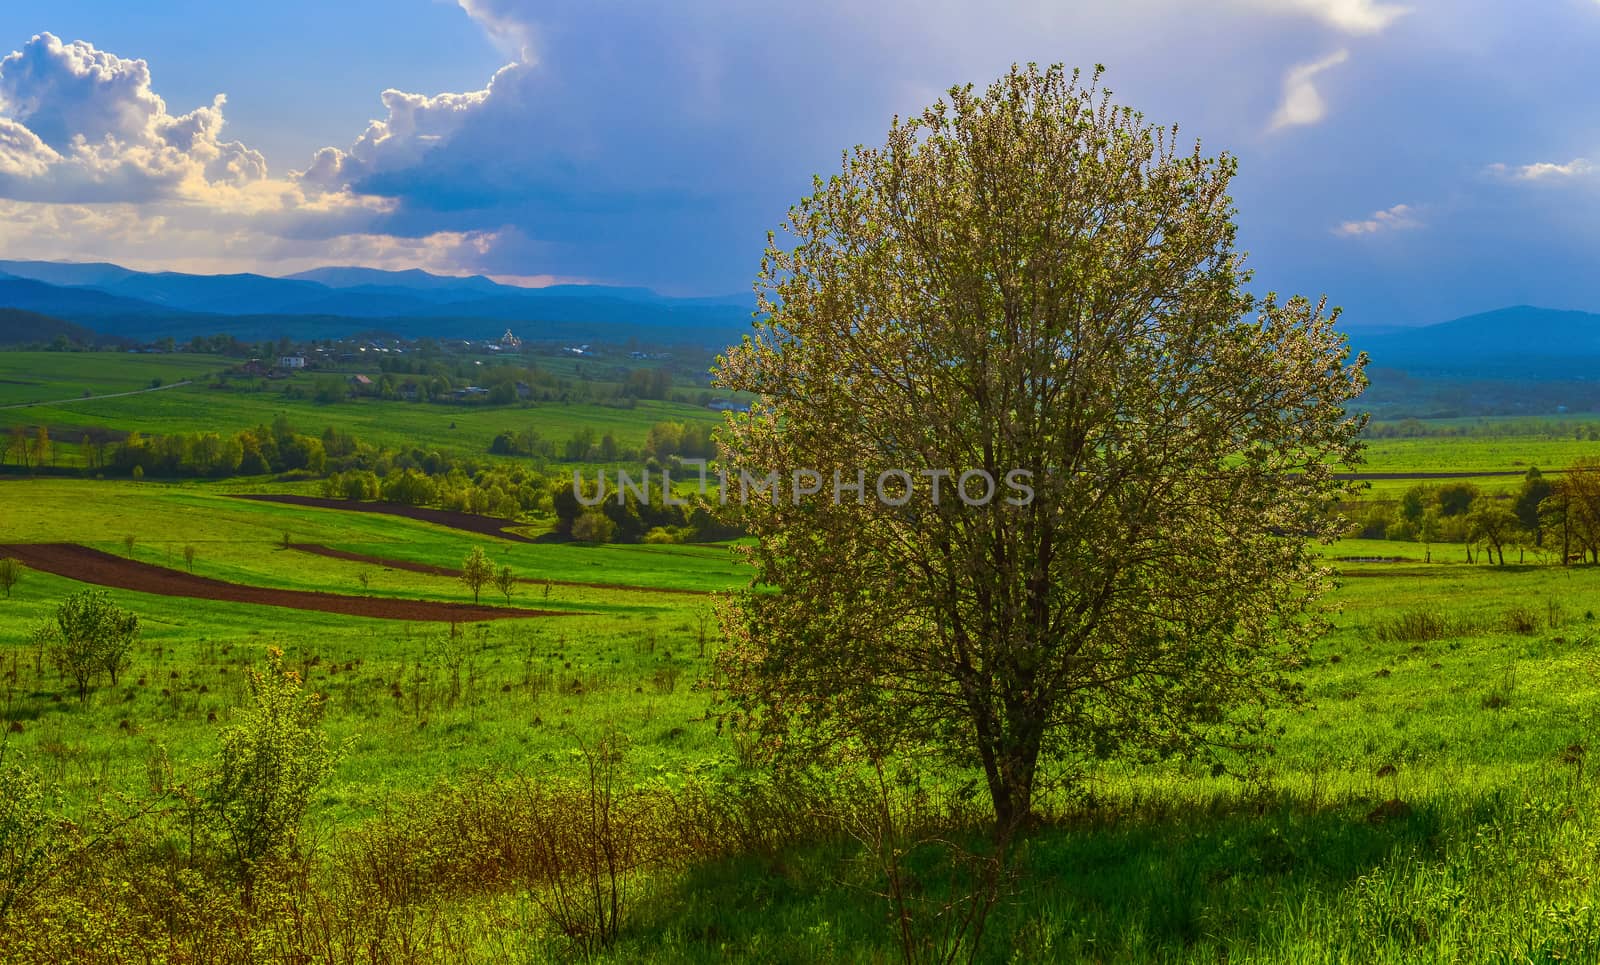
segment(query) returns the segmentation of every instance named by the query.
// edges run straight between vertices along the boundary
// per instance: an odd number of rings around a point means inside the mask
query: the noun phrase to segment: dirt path
[[[514,520],[483,516],[447,510],[424,508],[385,502],[368,502],[289,494],[233,494],[233,498],[339,510],[390,515],[428,522],[458,530],[495,537],[515,542],[535,542],[532,538],[504,530],[508,526],[517,525]]]
[[[66,399],[30,402],[0,405],[0,410],[18,409],[42,406],[53,406],[79,402],[121,398],[172,389],[193,384],[193,380],[184,380],[177,382],[138,390],[100,395],[81,396]]]
[[[331,548],[317,544],[293,543],[290,548],[296,550],[334,559],[367,563],[391,569],[430,575],[457,577],[461,574],[459,570],[428,564],[390,559]],[[519,583],[538,585],[546,583],[557,586],[638,592],[681,594],[704,596],[707,592],[693,589],[660,587],[591,582],[583,582],[527,577],[518,579]]]
[[[159,595],[281,607],[364,617],[414,621],[469,622],[499,619],[575,615],[571,613],[434,601],[349,596],[329,593],[259,587],[216,580],[120,557],[78,544],[57,543],[0,545],[0,555],[15,558],[25,566],[87,583]]]

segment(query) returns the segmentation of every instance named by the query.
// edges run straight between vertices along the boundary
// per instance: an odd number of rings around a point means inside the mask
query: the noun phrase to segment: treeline
[[[436,507],[454,511],[512,519],[525,514],[548,513],[552,506],[552,481],[526,467],[515,466],[482,468],[470,473],[457,466],[435,476],[416,466],[399,466],[382,475],[371,469],[356,469],[334,473],[321,483],[321,492],[324,497],[361,501],[383,501],[418,507]]]
[[[1510,436],[1587,441],[1600,441],[1600,423],[1534,418],[1445,423],[1409,418],[1400,420],[1369,423],[1364,435],[1370,439],[1429,438],[1501,438]]]
[[[1600,563],[1600,459],[1579,460],[1558,478],[1547,477],[1536,467],[1529,469],[1515,493],[1495,495],[1482,492],[1476,485],[1465,482],[1413,486],[1396,501],[1373,504],[1351,535],[1367,538],[1424,543],[1426,558],[1431,560],[1431,543],[1464,543],[1468,562],[1476,562],[1475,550],[1480,550],[1485,560],[1504,564],[1507,548],[1518,552],[1519,561],[1530,551],[1541,560]]]
[[[746,535],[742,530],[719,519],[705,495],[670,494],[664,490],[661,475],[647,473],[640,487],[619,488],[613,478],[609,487],[605,485],[605,474],[601,473],[596,480],[584,482],[581,496],[573,480],[561,480],[553,494],[553,507],[556,517],[555,531],[558,535],[586,543],[669,543],[722,541]]]
[[[674,458],[711,460],[716,454],[714,435],[716,423],[658,422],[651,427],[641,448],[621,446],[612,434],[597,435],[592,428],[582,428],[563,443],[543,438],[536,430],[509,430],[499,433],[490,444],[489,451],[492,455],[529,457],[537,461],[561,461],[579,463],[641,462],[656,468]]]
[[[300,433],[281,415],[269,426],[264,425],[229,435],[217,433],[178,433],[150,437],[132,431],[119,443],[95,444],[92,439],[83,449],[88,469],[141,478],[149,476],[223,478],[239,475],[258,475],[299,471],[318,476],[327,471],[329,462],[328,441],[339,436],[331,427],[321,438]]]
[[[457,467],[437,476],[409,466],[382,475],[370,470],[353,470],[332,474],[320,485],[323,497],[356,501],[381,501],[419,507],[431,507],[510,519],[525,515],[554,513],[556,535],[586,543],[673,543],[719,541],[743,536],[743,531],[718,521],[706,499],[676,496],[670,501],[662,491],[658,477],[651,477],[643,498],[631,491],[619,502],[614,487],[598,506],[597,486],[587,484],[581,501],[571,478],[544,476],[526,466],[493,466],[469,474]]]

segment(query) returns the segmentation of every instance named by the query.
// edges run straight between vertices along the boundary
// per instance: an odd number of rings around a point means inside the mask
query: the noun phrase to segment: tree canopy
[[[758,395],[749,415],[731,416],[721,439],[734,513],[755,537],[756,580],[780,591],[747,593],[727,616],[731,642],[721,655],[736,724],[759,728],[775,748],[884,754],[936,750],[981,771],[1002,826],[1029,816],[1040,765],[1128,751],[1144,756],[1250,746],[1262,727],[1261,708],[1296,691],[1286,670],[1320,624],[1314,603],[1325,579],[1307,542],[1336,534],[1330,499],[1346,489],[1333,470],[1359,462],[1363,419],[1345,411],[1366,381],[1324,304],[1249,295],[1228,191],[1235,160],[1178,150],[1176,129],[1155,128],[1077,72],[1019,66],[984,92],[958,87],[917,118],[893,122],[884,147],[858,147],[789,214],[786,241],[770,240],[760,276],[761,312],[754,332],[717,362],[717,385]],[[745,478],[777,480],[761,499],[738,497]]]

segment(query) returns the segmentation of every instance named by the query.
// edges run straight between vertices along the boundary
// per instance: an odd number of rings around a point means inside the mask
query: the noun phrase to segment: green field
[[[587,749],[608,748],[620,786],[671,801],[669,854],[631,874],[622,928],[600,960],[892,961],[900,957],[889,879],[854,774],[786,785],[753,764],[738,734],[716,720],[714,595],[750,579],[730,546],[516,543],[391,516],[236,500],[227,493],[285,489],[256,479],[186,484],[14,476],[0,480],[0,543],[85,543],[144,563],[180,570],[192,545],[195,574],[236,583],[381,598],[470,601],[459,581],[284,548],[283,541],[453,568],[476,546],[523,579],[509,603],[568,614],[461,626],[364,618],[110,590],[144,627],[128,671],[81,702],[28,637],[80,583],[30,570],[0,607],[0,705],[7,759],[23,759],[59,791],[61,812],[87,829],[111,816],[149,866],[93,863],[54,898],[62,913],[0,944],[17,960],[238,960],[247,944],[268,961],[308,935],[346,934],[330,960],[567,961],[573,945],[539,899],[548,884],[515,871],[499,826],[503,788],[582,786]],[[1332,626],[1297,673],[1307,702],[1277,713],[1273,754],[1235,775],[1184,763],[1097,763],[1043,805],[1045,823],[1020,844],[982,939],[980,962],[1600,962],[1600,813],[1592,800],[1600,666],[1600,567],[1466,565],[1460,544],[1435,543],[1427,566],[1419,543],[1349,539],[1323,548],[1340,581],[1327,601]],[[325,731],[347,751],[312,803],[302,883],[246,912],[198,866],[178,862],[185,825],[170,784],[200,781],[246,697],[245,674],[276,647],[326,701]],[[643,402],[635,409],[555,405],[486,409],[369,402],[322,406],[300,401],[287,412],[308,430],[328,423],[385,445],[431,444],[475,451],[522,418],[551,438],[588,426],[638,440],[653,421],[697,417],[693,407]],[[108,425],[152,432],[242,428],[272,418],[285,402],[196,387],[0,414],[16,424]],[[1600,444],[1539,436],[1385,439],[1373,444],[1369,471],[1478,473],[1567,464]],[[986,848],[980,819],[901,838],[918,928],[936,932],[963,883],[940,858]],[[45,383],[1,391],[113,390],[202,373],[198,357],[103,357],[89,369],[46,370],[41,357],[6,360],[6,380],[30,366]],[[963,774],[938,771],[891,789],[896,802],[970,809]],[[698,786],[723,788],[740,828],[711,845],[688,834],[712,819],[687,804]],[[136,893],[159,881],[173,918],[142,917]],[[1415,480],[1379,480],[1363,499],[1394,500]],[[1512,492],[1518,477],[1476,476],[1485,490]]]
[[[213,388],[205,377],[223,370],[230,361],[209,356],[90,353],[0,353],[0,428],[48,426],[53,432],[62,465],[81,464],[75,449],[83,431],[100,428],[153,435],[202,431],[227,434],[271,423],[281,414],[302,432],[317,434],[329,425],[379,447],[397,449],[420,447],[487,459],[491,440],[501,432],[531,429],[559,444],[586,427],[599,436],[611,434],[622,447],[641,445],[651,425],[662,421],[716,423],[721,416],[697,405],[644,400],[628,405],[585,403],[538,403],[503,405],[441,405],[360,399],[328,404],[285,396],[281,382],[262,392],[241,381],[226,389]],[[86,391],[95,396],[146,389],[156,377],[168,385],[190,378],[191,384],[117,398],[82,397]],[[56,405],[2,406],[63,399],[71,401]],[[302,375],[290,381],[309,386],[313,377]]]
[[[86,394],[105,395],[148,389],[156,378],[167,384],[194,379],[203,379],[222,370],[228,363],[218,357],[179,354],[163,355],[139,355],[110,353],[0,352],[0,408],[32,403],[79,399]]]

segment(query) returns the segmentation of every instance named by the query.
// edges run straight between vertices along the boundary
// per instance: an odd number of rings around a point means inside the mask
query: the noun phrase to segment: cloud
[[[459,5],[466,14],[480,24],[502,50],[520,62],[531,64],[536,62],[535,43],[535,30],[529,20],[516,14],[514,10],[508,9],[502,0],[458,0]]]
[[[1284,127],[1317,124],[1326,115],[1326,106],[1313,81],[1320,73],[1346,62],[1349,56],[1347,49],[1340,49],[1322,59],[1293,67],[1285,74],[1281,103],[1270,124],[1270,130],[1278,130]]]
[[[1355,221],[1346,221],[1334,229],[1334,233],[1346,237],[1358,237],[1386,231],[1415,229],[1423,227],[1414,208],[1406,204],[1398,204],[1388,209],[1376,212],[1367,219]]]
[[[1367,35],[1380,33],[1396,20],[1410,12],[1410,8],[1371,0],[1255,0],[1255,6],[1282,12],[1299,12],[1312,15],[1330,26],[1349,34]]]
[[[330,264],[354,264],[398,270],[419,268],[447,275],[489,264],[484,257],[506,241],[515,242],[515,232],[436,232],[411,238],[371,231],[341,214],[319,227],[302,212],[290,219],[219,211],[182,201],[94,203],[44,203],[0,199],[0,220],[8,229],[0,234],[0,258],[86,261],[109,260],[142,270],[223,273],[250,271],[285,274]]]
[[[225,96],[218,94],[210,104],[181,115],[170,115],[164,100],[153,91],[148,64],[101,51],[82,40],[68,44],[45,32],[0,60],[0,196],[48,201],[94,201],[141,200],[185,194],[196,195],[217,188],[239,188],[267,178],[264,156],[238,142],[221,140]]]
[[[388,113],[385,119],[371,121],[365,132],[345,151],[329,146],[318,151],[308,169],[293,176],[320,189],[339,189],[377,175],[418,165],[430,150],[449,141],[489,100],[494,84],[493,80],[489,88],[465,93],[446,93],[429,96],[388,89],[379,96]],[[497,75],[497,79],[514,68],[508,67]]]
[[[1597,166],[1586,158],[1576,158],[1564,164],[1548,162],[1540,162],[1514,167],[1501,163],[1490,164],[1487,169],[1490,174],[1516,181],[1531,182],[1553,182],[1582,177],[1596,172]]]

